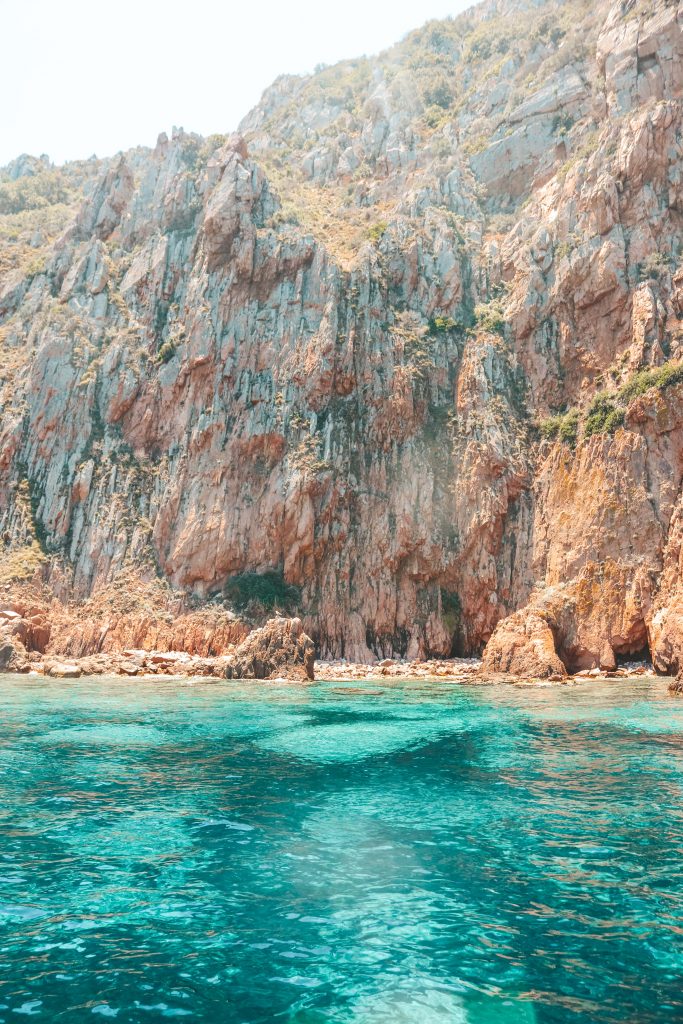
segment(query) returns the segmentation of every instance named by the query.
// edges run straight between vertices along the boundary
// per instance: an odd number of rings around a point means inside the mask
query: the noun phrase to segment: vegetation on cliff
[[[626,410],[630,403],[652,390],[663,391],[667,388],[683,383],[683,364],[679,361],[670,361],[659,367],[650,367],[639,370],[615,391],[599,391],[590,401],[583,411],[576,409],[549,417],[539,423],[539,432],[543,439],[552,441],[559,440],[574,448],[579,438],[586,439],[598,434],[614,434],[616,430],[624,425]]]
[[[647,643],[670,666],[676,658],[674,637],[679,605],[676,563],[680,478],[678,392],[683,354],[683,291],[680,158],[683,47],[679,5],[573,1],[489,0],[457,18],[427,24],[382,54],[276,80],[233,136],[161,135],[156,148],[54,168],[46,158],[21,157],[0,174],[0,526],[8,583],[33,570],[53,592],[87,601],[126,571],[168,587],[168,610],[223,599],[229,607],[295,607],[323,653],[361,659],[398,653],[412,657],[481,650],[505,616],[538,603],[535,599],[615,557],[633,570],[599,645]],[[579,632],[585,605],[569,601],[576,615],[560,629]],[[638,609],[624,641],[623,608]],[[20,495],[25,480],[30,496],[30,524]],[[581,466],[593,483],[585,492]]]

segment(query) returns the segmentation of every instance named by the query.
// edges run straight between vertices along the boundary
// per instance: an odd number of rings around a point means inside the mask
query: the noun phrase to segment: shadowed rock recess
[[[491,0],[454,19],[429,23],[383,54],[276,80],[233,136],[161,135],[155,147],[58,167],[24,155],[0,172],[0,599],[32,626],[6,640],[0,660],[16,665],[21,645],[66,657],[151,646],[201,656],[223,656],[275,611],[298,616],[321,656],[365,661],[481,653],[487,670],[552,676],[650,654],[658,672],[676,674],[683,666],[683,363],[683,5],[667,0]]]

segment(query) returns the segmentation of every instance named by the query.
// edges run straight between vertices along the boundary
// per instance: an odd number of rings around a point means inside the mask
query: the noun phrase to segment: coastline
[[[674,688],[674,677],[660,676],[650,665],[630,664],[609,672],[594,668],[565,676],[545,677],[486,672],[480,658],[417,661],[402,661],[389,659],[373,664],[338,661],[315,661],[314,678],[303,678],[300,673],[275,672],[266,677],[248,676],[242,678],[264,683],[289,682],[308,684],[315,682],[370,682],[388,684],[395,682],[422,682],[449,683],[482,686],[500,683],[523,686],[567,685],[584,681],[605,681],[619,679],[651,678],[669,682],[670,690]],[[28,662],[23,671],[7,670],[3,673],[18,676],[69,679],[92,677],[145,680],[165,677],[171,679],[232,679],[227,673],[230,657],[224,656],[200,658],[181,652],[127,650],[117,654],[103,654],[71,659],[47,658]]]
[[[651,666],[634,664],[618,668],[613,671],[604,671],[598,668],[583,670],[570,675],[545,677],[539,677],[525,674],[493,673],[485,670],[481,659],[468,658],[406,662],[387,659],[373,665],[336,661],[332,662],[317,662],[315,667],[316,679],[333,681],[350,680],[387,682],[392,680],[441,681],[479,685],[487,685],[500,682],[521,685],[566,685],[575,681],[616,679],[651,678],[674,679],[658,675]]]
[[[387,658],[371,662],[315,659],[315,642],[304,632],[302,619],[277,616],[256,628],[225,613],[211,619],[201,612],[187,617],[177,637],[150,630],[148,622],[133,620],[137,628],[112,629],[113,619],[93,630],[94,622],[70,617],[66,627],[47,608],[18,602],[0,609],[0,672],[66,679],[89,677],[153,678],[157,677],[276,680],[358,682],[427,681],[482,685],[498,682],[531,685],[567,684],[571,681],[648,677],[668,679],[670,692],[683,693],[681,680],[656,671],[651,663],[636,660],[611,667],[586,667],[570,674],[558,657],[556,672],[534,659],[505,664],[506,672],[485,657],[409,659]],[[136,637],[137,643],[124,642],[127,636]],[[178,639],[185,647],[177,650]]]

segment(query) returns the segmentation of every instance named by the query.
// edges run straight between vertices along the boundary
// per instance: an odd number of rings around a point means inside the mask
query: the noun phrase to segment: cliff
[[[71,650],[74,626],[94,607],[112,635],[151,585],[163,596],[139,613],[148,633],[182,616],[218,616],[227,644],[241,638],[230,610],[252,618],[274,606],[299,615],[322,655],[358,659],[485,652],[490,669],[554,674],[649,650],[661,672],[683,667],[682,523],[683,187],[682,169],[683,5],[669,2],[490,0],[456,19],[429,23],[383,54],[276,81],[232,137],[160,136],[156,148],[58,168],[25,156],[3,170],[0,188],[0,580],[7,601],[68,608],[47,644]],[[109,613],[106,595],[124,589],[131,607]]]

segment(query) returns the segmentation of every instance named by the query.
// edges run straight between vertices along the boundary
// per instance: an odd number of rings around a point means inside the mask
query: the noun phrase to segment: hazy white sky
[[[378,52],[430,18],[457,14],[471,4],[469,0],[346,0],[333,3],[310,0],[69,0],[0,0],[3,52],[0,64],[0,95],[4,96],[0,121],[0,166],[22,152],[47,153],[54,160],[108,155],[137,144],[153,145],[159,132],[175,125],[206,134],[231,131],[277,74],[309,72],[318,63]]]

